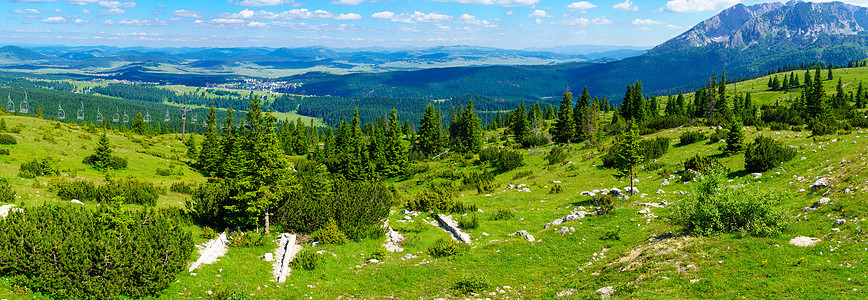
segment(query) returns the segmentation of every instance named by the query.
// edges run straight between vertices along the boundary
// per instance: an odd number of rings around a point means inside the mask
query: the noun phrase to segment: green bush
[[[710,170],[714,168],[723,168],[722,164],[720,163],[718,159],[710,156],[703,156],[695,155],[687,160],[683,163],[684,169],[681,176],[681,181],[690,181],[694,179],[697,175],[706,173]]]
[[[621,239],[621,229],[620,227],[614,230],[608,231],[607,231],[599,238],[602,240],[613,240],[620,241]]]
[[[553,146],[545,158],[549,165],[560,164],[566,161],[569,157],[569,152],[564,149],[566,148],[559,146]]]
[[[202,238],[209,240],[216,238],[218,235],[215,230],[210,227],[206,226],[203,227],[203,232],[201,235]]]
[[[552,194],[558,194],[563,192],[563,187],[560,185],[558,184],[556,184],[552,186],[549,193]]]
[[[10,150],[8,149],[2,148],[4,149],[0,149],[0,155],[10,155]]]
[[[453,256],[459,254],[461,250],[461,246],[453,240],[449,239],[440,239],[426,249],[426,253],[433,257],[437,258]]]
[[[34,178],[38,176],[44,176],[59,175],[60,172],[55,163],[52,159],[48,158],[43,158],[41,159],[34,159],[30,161],[23,163],[19,167],[19,176],[25,178]]]
[[[643,123],[641,127],[644,129],[648,129],[653,131],[657,131],[674,128],[682,126],[686,126],[691,124],[691,118],[683,115],[670,115],[664,116],[657,117],[647,122]]]
[[[595,197],[592,202],[599,207],[598,214],[610,214],[615,212],[615,202],[616,198],[612,195],[608,194],[602,194]]]
[[[411,210],[416,211],[454,212],[458,210],[459,206],[463,206],[460,201],[454,199],[454,192],[451,188],[444,186],[433,186],[418,193],[417,193],[415,197],[407,202],[406,207]]]
[[[475,213],[473,215],[469,217],[465,216],[461,217],[458,222],[459,226],[463,229],[474,229],[478,228],[479,224],[479,222],[478,218]]]
[[[517,180],[529,177],[533,175],[533,171],[529,170],[525,170],[527,171],[521,171],[517,172],[513,175],[512,180]]]
[[[462,183],[461,190],[468,190],[475,189],[480,192],[493,191],[494,186],[492,184],[495,174],[491,172],[470,172],[463,175],[461,181]]]
[[[0,135],[0,145],[8,145],[17,144],[17,141],[13,135],[3,133],[1,134]]]
[[[56,190],[58,197],[67,201],[75,199],[83,201],[90,201],[103,202],[108,201],[117,196],[123,197],[125,203],[137,204],[149,206],[156,206],[156,201],[163,190],[153,184],[153,183],[132,178],[123,178],[98,187],[92,182],[83,180],[65,181],[56,182],[52,184],[51,189]]]
[[[181,228],[180,222],[159,210],[126,211],[115,205],[104,205],[95,210],[77,206],[45,204],[35,207],[27,207],[20,211],[13,211],[5,218],[0,218],[0,258],[3,276],[10,280],[9,284],[22,286],[54,299],[103,299],[148,297],[159,294],[176,280],[176,274],[184,271],[194,248],[190,233]]]
[[[319,241],[325,244],[345,244],[348,240],[347,236],[341,231],[334,219],[329,219],[328,221],[318,233]]]
[[[775,131],[788,130],[790,129],[790,125],[782,123],[776,122],[770,122],[766,124],[769,128],[771,130]]]
[[[750,172],[763,172],[778,166],[783,162],[792,160],[796,154],[795,150],[785,147],[780,143],[768,137],[761,136],[756,138],[754,142],[748,145],[745,154],[745,169]]]
[[[316,269],[319,263],[320,259],[320,254],[313,250],[308,249],[304,249],[297,253],[296,256],[290,263],[291,268],[297,270],[297,269],[312,270]]]
[[[642,157],[647,161],[660,158],[661,157],[668,152],[670,141],[668,138],[662,138],[650,139],[642,140],[640,144],[642,148]]]
[[[197,187],[196,184],[192,183],[182,182],[175,182],[170,186],[169,191],[179,193],[191,195],[194,193]]]
[[[514,213],[510,210],[506,209],[500,209],[490,218],[493,220],[505,220],[510,219],[514,217]]]
[[[227,237],[227,245],[230,247],[258,247],[263,245],[267,242],[266,235],[257,233],[252,231],[245,233],[237,230],[231,232]]]
[[[687,145],[695,143],[703,140],[707,137],[701,133],[697,131],[686,131],[681,134],[679,138],[679,144],[682,145]]]
[[[722,130],[718,129],[708,135],[709,143],[716,143],[727,138],[728,132],[727,130]]]
[[[66,201],[73,200],[101,202],[103,197],[94,183],[89,181],[81,180],[77,180],[73,181],[63,181],[51,184],[49,187],[50,190],[55,190],[59,198]]]
[[[500,150],[496,148],[492,147],[488,147],[480,151],[479,156],[479,160],[484,163],[495,163],[499,158],[500,154]]]
[[[463,294],[476,293],[481,293],[490,286],[486,278],[481,276],[465,275],[458,281],[454,284],[453,288],[459,292]]]
[[[11,185],[8,179],[4,177],[0,177],[0,203],[13,203],[15,196],[15,192]]]
[[[500,154],[498,159],[496,165],[502,172],[506,172],[517,168],[523,165],[523,160],[524,158],[522,154],[515,150],[503,150]]]
[[[695,189],[689,197],[677,203],[673,212],[673,220],[684,228],[689,233],[700,235],[710,235],[720,232],[733,232],[741,235],[772,236],[779,234],[786,223],[786,210],[776,207],[780,203],[789,203],[784,195],[777,193],[760,193],[754,190],[738,189],[725,186],[726,179],[722,170],[715,168],[700,177]]]
[[[108,168],[117,170],[124,169],[128,166],[128,162],[126,158],[121,157],[112,155],[107,159],[106,165]],[[83,163],[91,165],[97,166],[98,162],[97,156],[93,155],[89,155],[84,158]]]

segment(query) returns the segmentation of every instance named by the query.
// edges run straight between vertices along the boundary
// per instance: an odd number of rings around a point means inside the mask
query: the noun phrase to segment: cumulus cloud
[[[311,11],[307,9],[293,9],[279,13],[275,13],[263,10],[255,11],[248,9],[242,11],[237,13],[224,13],[216,15],[220,18],[229,19],[284,19],[288,20],[297,19],[322,19],[333,18],[337,17],[333,13],[321,10]]]
[[[42,11],[35,9],[16,9],[11,11],[14,13],[17,14],[40,14]]]
[[[100,1],[99,0],[98,5],[105,8],[133,8],[137,6],[138,5],[134,2],[130,2],[108,1]]]
[[[655,20],[647,19],[634,19],[632,22],[633,25],[660,25],[665,24],[664,22]]]
[[[139,18],[135,19],[123,19],[118,21],[110,20],[106,20],[102,23],[106,25],[129,26],[166,26],[171,25],[167,21],[156,18]]]
[[[680,13],[685,12],[693,12],[710,11],[722,9],[740,3],[740,0],[672,0],[667,2],[664,8],[667,11]]]
[[[377,19],[385,19],[395,23],[426,23],[448,21],[452,19],[451,16],[435,12],[426,14],[418,11],[416,11],[412,14],[408,14],[404,13],[400,14],[396,14],[390,11],[385,11],[381,12],[375,13],[370,17]]]
[[[530,15],[529,13],[528,17],[533,18],[540,18],[544,17],[548,18],[552,17],[551,15],[547,14],[548,13],[544,10],[542,10],[536,9],[538,10],[534,10]]]
[[[173,15],[177,17],[192,18],[203,18],[203,14],[201,12],[197,11],[188,11],[186,10],[182,9],[180,10],[176,10],[172,12]]]
[[[612,21],[608,19],[604,16],[602,16],[592,20],[592,23],[596,25],[603,25],[612,24]]]
[[[599,25],[605,25],[610,24],[613,22],[604,16],[601,17],[590,19],[582,17],[577,18],[569,17],[565,18],[558,22],[560,24],[570,26],[576,26]]]
[[[54,17],[49,17],[42,20],[41,22],[45,23],[54,24],[65,23],[67,22],[66,18],[58,16]]]
[[[241,0],[239,1],[227,0],[227,3],[229,3],[241,6],[250,6],[254,7],[269,6],[284,5],[299,6],[294,0]]]
[[[366,0],[337,0],[330,2],[333,4],[344,5],[348,5],[353,6],[358,5],[364,2]]]
[[[352,13],[347,13],[345,14],[340,14],[334,17],[335,20],[358,20],[362,19],[362,16],[358,14]]]
[[[88,9],[85,8],[80,11],[83,14],[91,14],[92,12]]]
[[[567,9],[571,11],[577,11],[583,13],[588,9],[595,8],[598,6],[594,4],[587,1],[581,1],[579,2],[574,2],[568,5],[567,4]]]
[[[530,6],[535,4],[539,2],[539,0],[433,0],[439,2],[452,2],[462,4],[467,4],[490,5],[495,5],[503,7],[511,7]]]
[[[681,26],[669,24],[670,25],[666,25],[667,30],[668,29],[671,29],[676,30],[684,28]]]
[[[613,5],[613,8],[617,10],[632,11],[638,11],[638,6],[634,5],[633,1],[629,0],[626,0],[626,1]]]
[[[113,9],[104,10],[100,10],[99,13],[105,15],[122,15],[126,13],[123,9],[117,8],[111,8]]]

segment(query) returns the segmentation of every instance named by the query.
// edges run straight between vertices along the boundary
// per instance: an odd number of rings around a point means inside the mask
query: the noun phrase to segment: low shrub
[[[647,122],[643,123],[641,127],[653,131],[657,131],[674,128],[682,126],[686,126],[691,124],[691,118],[683,115],[670,115],[664,116],[657,117]]]
[[[549,165],[560,164],[566,161],[569,157],[569,153],[564,147],[558,146],[553,146],[545,158]]]
[[[523,160],[524,158],[522,154],[515,150],[503,150],[500,154],[498,159],[496,165],[502,172],[506,172],[517,168],[523,165]]]
[[[25,178],[34,178],[38,176],[44,176],[59,175],[60,172],[55,163],[51,158],[44,158],[40,159],[34,159],[30,161],[20,164],[19,169],[19,176]]]
[[[463,294],[476,293],[482,293],[486,289],[490,287],[489,283],[485,277],[472,275],[465,275],[458,281],[454,284],[453,288],[459,292]]]
[[[514,213],[510,210],[506,209],[500,209],[490,218],[493,220],[505,220],[510,219],[514,217]]]
[[[679,138],[679,145],[687,145],[695,143],[703,140],[707,137],[701,133],[697,131],[686,131],[681,134]]]
[[[319,239],[319,241],[325,244],[344,244],[349,241],[347,237],[340,229],[334,219],[329,219],[323,227],[323,228],[319,230],[317,235]]]
[[[681,176],[681,181],[690,181],[694,179],[698,175],[707,173],[710,169],[715,168],[723,168],[722,164],[720,163],[718,159],[710,156],[703,156],[695,155],[687,160],[683,163],[684,169]]]
[[[790,129],[790,125],[777,122],[770,122],[765,124],[769,127],[770,131],[771,130],[775,131],[788,130]]]
[[[464,216],[459,219],[458,224],[462,229],[474,229],[478,228],[479,224],[479,222],[478,218],[475,213],[471,216]]]
[[[769,137],[760,136],[756,138],[754,142],[747,145],[745,156],[745,169],[750,172],[763,172],[778,166],[783,162],[792,160],[796,156],[796,151],[785,146]]]
[[[295,270],[300,269],[308,270],[312,270],[316,269],[319,263],[320,259],[320,254],[313,250],[305,249],[297,253],[295,258],[290,262],[290,266]]]
[[[615,197],[609,194],[603,195],[602,194],[595,197],[593,201],[594,205],[599,206],[598,214],[610,214],[615,212]]]
[[[14,136],[4,133],[0,133],[0,145],[10,145],[17,144],[17,141]]]
[[[561,185],[557,184],[552,186],[549,193],[552,194],[558,194],[563,192],[563,188]]]
[[[475,189],[480,192],[493,191],[494,187],[492,184],[495,174],[491,172],[470,172],[463,174],[461,179],[462,185],[460,188],[462,190],[468,190]]]
[[[203,232],[201,235],[202,238],[209,240],[216,238],[218,235],[215,230],[210,227],[206,226],[204,227],[203,228]]]
[[[0,203],[12,203],[15,198],[15,192],[11,185],[10,180],[4,177],[0,177]]]
[[[230,247],[256,247],[264,245],[267,241],[266,240],[266,235],[257,233],[252,231],[246,233],[239,231],[232,231],[227,237],[227,245]]]
[[[0,245],[0,260],[3,264],[3,274],[10,280],[9,285],[22,286],[48,297],[58,299],[101,299],[150,297],[159,294],[175,281],[176,275],[185,270],[194,248],[190,233],[181,228],[180,222],[159,210],[128,211],[114,205],[103,205],[96,210],[78,206],[43,204],[38,206],[11,211],[6,218],[0,218]]]
[[[169,191],[179,193],[191,195],[193,194],[197,187],[197,185],[193,183],[181,182],[175,182],[170,186]]]
[[[63,180],[52,182],[50,188],[57,191],[57,195],[62,199],[67,201],[75,199],[83,201],[94,201],[102,203],[118,196],[123,197],[125,203],[145,205],[146,206],[156,206],[156,201],[163,190],[150,182],[136,179],[130,177],[110,182],[102,186],[97,187],[93,182],[82,180],[67,181]]]
[[[726,179],[722,170],[715,168],[700,177],[691,197],[686,198],[676,204],[673,214],[673,219],[675,223],[683,226],[686,232],[699,235],[710,235],[720,232],[732,232],[740,235],[769,236],[779,235],[787,223],[786,210],[776,207],[780,202],[788,203],[786,195],[779,193],[760,193],[759,191],[726,187]]]
[[[709,143],[716,143],[720,141],[721,140],[725,140],[728,134],[728,130],[722,130],[718,129],[708,135]]]
[[[106,163],[106,165],[108,168],[117,170],[124,169],[129,165],[127,159],[119,156],[111,155]],[[97,160],[97,156],[93,155],[89,155],[84,158],[83,163],[96,166],[98,162]]]
[[[620,241],[621,239],[621,229],[620,227],[614,230],[608,231],[607,231],[599,238],[602,240],[613,240]]]
[[[48,188],[51,190],[55,190],[59,198],[66,201],[69,201],[74,199],[82,201],[88,201],[101,202],[103,197],[94,183],[90,181],[82,180],[77,180],[73,181],[62,181],[56,182],[52,181]]]
[[[384,246],[381,245],[366,258],[368,259],[375,259],[381,261],[386,257],[387,252]]]
[[[533,171],[529,170],[525,170],[527,171],[521,171],[517,172],[513,175],[512,180],[516,180],[525,178],[529,177],[533,175]]]
[[[456,255],[460,253],[461,247],[458,243],[451,239],[440,239],[426,249],[426,253],[433,257],[437,258],[448,257]]]
[[[0,155],[10,155],[10,150],[8,149],[3,148],[1,149],[0,150]]]
[[[479,160],[484,163],[495,163],[499,158],[500,154],[500,150],[494,147],[488,147],[486,148],[481,150],[479,154]]]

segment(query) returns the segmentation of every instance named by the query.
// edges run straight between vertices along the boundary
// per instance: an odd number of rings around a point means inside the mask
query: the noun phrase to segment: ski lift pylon
[[[103,116],[100,111],[99,106],[98,108],[98,112],[96,118],[96,119],[98,123],[102,123],[104,119],[103,120]]]
[[[19,113],[28,113],[29,109],[28,99],[28,95],[26,91],[25,92],[25,97],[23,101],[19,104]]]
[[[77,119],[80,120],[84,120],[84,116],[85,114],[83,108],[83,103],[81,103],[81,106],[77,113]]]
[[[62,108],[61,103],[58,103],[58,109],[57,118],[58,120],[62,120],[66,118],[65,114],[65,110]]]
[[[6,111],[10,113],[14,113],[15,111],[15,103],[11,100],[11,96],[9,93],[7,96],[8,101],[6,107]]]

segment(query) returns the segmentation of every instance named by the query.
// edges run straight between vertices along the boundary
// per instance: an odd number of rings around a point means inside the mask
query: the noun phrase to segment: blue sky
[[[675,36],[724,9],[738,3],[773,2],[758,0],[600,0],[576,1],[534,0],[323,0],[319,1],[285,0],[161,0],[113,1],[90,0],[0,0],[0,11],[6,16],[0,20],[0,43],[11,44],[141,46],[160,47],[246,47],[250,46],[283,47],[319,46],[352,48],[378,46],[389,47],[415,46],[466,45],[516,49],[584,44],[608,45],[653,46]],[[868,0],[851,0],[845,2],[864,5]]]

